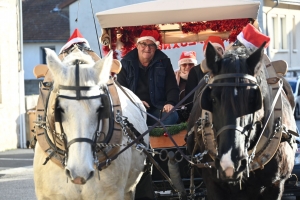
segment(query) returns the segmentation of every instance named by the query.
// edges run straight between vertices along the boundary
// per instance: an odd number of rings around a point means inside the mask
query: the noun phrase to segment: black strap
[[[76,138],[68,142],[67,147],[67,148],[71,147],[69,146],[77,142],[86,142],[92,145],[92,146],[95,145],[94,141],[88,138]]]
[[[80,94],[79,79],[79,62],[80,61],[76,60],[75,74],[76,88],[76,99],[79,100],[80,98]]]

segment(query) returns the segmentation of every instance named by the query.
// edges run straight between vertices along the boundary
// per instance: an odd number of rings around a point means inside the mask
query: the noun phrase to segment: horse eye
[[[214,98],[212,98],[211,101],[212,103],[216,103],[216,99]]]

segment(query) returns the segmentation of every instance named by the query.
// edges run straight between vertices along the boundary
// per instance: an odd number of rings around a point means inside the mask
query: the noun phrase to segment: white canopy
[[[245,18],[252,18],[256,20],[260,3],[259,1],[245,0],[157,0],[155,1],[145,2],[126,6],[108,10],[96,13],[96,15],[102,28],[147,25],[160,24],[164,24],[182,22],[209,21],[214,20],[234,19]]]

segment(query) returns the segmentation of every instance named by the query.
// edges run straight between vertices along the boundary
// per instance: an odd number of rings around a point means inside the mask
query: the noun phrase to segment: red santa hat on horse
[[[237,38],[244,46],[252,51],[253,51],[260,47],[263,43],[264,42],[266,42],[265,48],[267,48],[269,45],[270,41],[270,37],[265,35],[262,33],[256,28],[251,24],[249,23],[248,25],[243,28],[242,33],[241,31],[237,37]]]
[[[63,52],[63,51],[67,49],[74,44],[79,43],[85,43],[85,46],[89,48],[90,48],[90,46],[88,42],[82,35],[79,31],[78,29],[75,29],[73,33],[67,42],[61,49],[59,53],[59,54]]]

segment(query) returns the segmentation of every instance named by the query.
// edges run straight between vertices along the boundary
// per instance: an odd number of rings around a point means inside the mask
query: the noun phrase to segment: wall
[[[265,1],[265,5],[263,9],[263,13],[264,21],[266,24],[266,28],[271,39],[270,45],[268,49],[269,56],[273,60],[283,60],[287,61],[290,70],[293,69],[300,69],[300,42],[299,38],[300,30],[300,6],[295,5],[283,4],[279,1],[279,5],[271,9],[275,5],[275,2],[269,1]]]
[[[20,98],[19,94],[22,89],[19,89],[19,80],[22,79],[22,72],[20,72],[20,59],[18,49],[20,43],[18,31],[20,30],[18,24],[19,15],[19,10],[17,6],[17,0],[1,0],[0,3],[0,72],[0,89],[1,87],[0,101],[0,151],[17,148],[21,144],[19,143],[20,131],[20,117],[22,114],[20,111]],[[21,127],[22,130],[22,124]]]
[[[24,76],[25,80],[36,79],[33,74],[33,69],[36,65],[41,64],[42,64],[42,54],[41,47],[54,47],[57,54],[58,54],[61,48],[64,44],[65,43],[24,43],[23,50],[24,48],[24,56],[23,54],[24,60]]]

